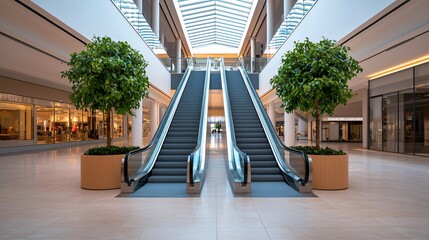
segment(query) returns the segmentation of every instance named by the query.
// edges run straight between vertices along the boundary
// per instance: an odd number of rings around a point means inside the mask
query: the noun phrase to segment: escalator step
[[[236,133],[236,137],[239,138],[266,138],[265,135],[265,133],[251,133],[245,132],[247,133]]]
[[[188,155],[194,150],[193,148],[185,149],[176,149],[164,148],[164,145],[160,151],[159,155],[174,155],[172,156],[181,155]]]
[[[149,177],[148,182],[151,183],[186,183],[186,175],[184,176],[153,176]]]
[[[272,152],[271,148],[261,149],[251,149],[241,148],[243,149],[241,150],[252,157],[256,155],[267,155],[272,154]]]
[[[180,162],[170,162],[164,161],[166,162],[157,161],[154,167],[155,168],[186,168],[187,166],[187,162],[184,161]]]
[[[187,155],[159,155],[157,159],[157,162],[186,162],[188,158],[189,154],[185,154]]]
[[[164,144],[168,144],[183,143],[181,144],[193,143],[195,146],[197,142],[197,140],[196,138],[188,137],[169,137],[167,136],[164,141]]]
[[[196,146],[196,144],[192,143],[185,143],[179,142],[177,143],[164,143],[162,147],[164,149],[194,149]]]
[[[198,134],[198,132],[189,132],[185,133],[181,132],[168,132],[167,135],[167,137],[195,137],[195,139],[197,138]]]
[[[194,127],[183,128],[175,127],[171,128],[170,126],[169,132],[182,132],[197,133],[199,129],[197,129],[199,128],[194,126]]]
[[[279,174],[274,174],[276,175],[252,175],[251,177],[251,181],[254,182],[284,182],[284,180],[283,176]]]
[[[278,167],[277,162],[273,160],[274,161],[257,161],[251,160],[250,164],[252,169],[257,168],[265,168]]]
[[[243,144],[254,143],[263,144],[267,143],[268,145],[268,140],[265,138],[236,138],[237,143]]]
[[[186,177],[187,169],[185,168],[156,168],[152,170],[152,176],[156,176],[163,175],[161,176],[169,175],[174,176],[178,175],[181,176],[185,175]]]
[[[252,176],[256,174],[257,175],[266,175],[277,174],[281,174],[281,172],[279,168],[277,167],[259,167],[255,168],[252,168],[251,171]]]
[[[234,124],[234,128],[262,128],[262,126],[259,122],[257,123],[236,123]]]
[[[270,147],[269,143],[239,143],[241,144],[237,144],[240,149],[269,149]]]
[[[240,132],[247,133],[245,132],[257,133],[261,133],[261,132],[263,133],[264,131],[262,127],[253,128],[243,127],[234,126],[234,129],[236,133]]]
[[[254,161],[275,161],[274,155],[271,153],[272,154],[262,155],[252,155],[251,159],[249,159],[253,162]]]

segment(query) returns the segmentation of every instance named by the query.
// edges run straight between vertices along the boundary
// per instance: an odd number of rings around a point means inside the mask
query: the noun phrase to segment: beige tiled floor
[[[429,239],[429,158],[369,151],[359,148],[359,144],[331,144],[331,146],[344,149],[350,154],[350,189],[341,191],[314,191],[318,198],[234,198],[226,178],[222,152],[224,144],[214,137],[210,142],[210,158],[207,179],[200,198],[116,198],[120,190],[98,191],[84,190],[80,188],[80,172],[79,157],[84,147],[74,147],[28,154],[0,157],[0,239],[6,239],[268,239]]]

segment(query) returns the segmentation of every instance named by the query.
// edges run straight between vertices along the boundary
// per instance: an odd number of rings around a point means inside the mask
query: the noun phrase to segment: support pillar
[[[152,0],[152,29],[155,34],[159,40],[160,34],[160,4],[159,0]]]
[[[267,29],[266,36],[267,41],[266,44],[267,46],[270,42],[274,34],[274,11],[273,6],[274,8],[274,4],[273,0],[266,0],[266,31]]]
[[[269,102],[268,109],[268,115],[274,128],[276,127],[275,112],[275,104],[276,103],[272,102],[270,104]]]
[[[151,137],[153,137],[154,136],[156,131],[158,127],[159,119],[159,103],[154,100],[151,101],[150,110],[150,129]]]
[[[368,90],[367,88],[363,91],[362,98],[362,116],[363,120],[362,125],[362,147],[365,148],[369,148],[368,141],[368,122],[369,124],[368,113],[369,109],[368,108]]]
[[[136,116],[132,116],[132,127],[131,131],[132,141],[132,145],[135,146],[143,147],[143,100],[140,100],[139,108],[138,108],[133,111],[135,115]]]
[[[256,53],[255,44],[255,37],[251,37],[250,40],[251,46],[251,50],[249,51],[251,51],[250,70],[251,73],[254,73],[255,69],[255,51]]]
[[[288,15],[291,11],[297,1],[298,0],[284,0],[284,15],[283,13],[284,19],[286,19]]]
[[[295,114],[294,112],[290,113],[286,113],[285,111],[284,116],[284,144],[287,146],[291,146],[295,145],[295,140],[296,136],[295,131]]]
[[[311,114],[308,113],[307,116],[307,131],[308,141],[310,141],[310,143],[313,139],[312,124],[312,119],[313,119],[311,115]]]
[[[298,120],[298,124],[297,133],[299,133],[300,139],[304,137],[305,133],[307,127],[304,121],[305,120],[303,120],[300,118],[296,119]]]
[[[181,57],[181,39],[176,39],[176,64],[177,68],[176,71],[177,73],[181,73],[182,72],[181,59],[182,55]]]
[[[162,45],[164,48],[165,44],[165,35],[162,31],[160,39],[161,46]]]

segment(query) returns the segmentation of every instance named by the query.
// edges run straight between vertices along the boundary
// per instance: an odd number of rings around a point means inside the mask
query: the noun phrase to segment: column
[[[165,33],[163,32],[161,32],[160,42],[163,47],[165,47]]]
[[[143,120],[143,100],[141,100],[139,106],[140,107],[136,109],[132,112],[136,115],[134,116],[132,116],[132,127],[131,131],[132,141],[132,145],[135,146],[143,147],[143,126],[142,128]]]
[[[255,50],[256,52],[255,45],[255,37],[251,37],[250,39],[251,47],[250,52],[251,50],[251,61],[250,59],[251,71],[249,72],[254,73],[255,69]]]
[[[141,14],[142,12],[143,14],[143,0],[134,0],[134,2],[139,10]]]
[[[290,113],[286,113],[285,111],[284,116],[284,144],[287,146],[291,146],[295,145],[295,140],[296,136],[295,131],[295,114],[294,112]]]
[[[181,73],[182,69],[181,64],[181,39],[176,39],[176,64],[177,68],[176,66],[177,73]]]
[[[266,0],[266,30],[267,28],[266,37],[267,41],[266,44],[267,46],[269,44],[274,34],[273,32],[274,30],[274,13],[273,8],[274,4],[273,0]]]
[[[160,9],[160,5],[159,0],[152,0],[152,29],[155,34],[158,38],[159,40],[160,34],[160,26],[159,28],[160,23],[159,18],[160,20],[160,13],[159,15]]]
[[[284,19],[286,19],[288,15],[294,6],[297,1],[298,0],[284,0],[284,15],[283,13]]]
[[[368,108],[368,90],[367,88],[363,91],[362,98],[362,115],[363,119],[362,126],[362,147],[364,148],[368,148],[368,128],[369,124],[368,113],[369,109]]]
[[[123,117],[123,121],[122,123],[123,125],[122,130],[122,134],[125,141],[125,142],[129,142],[126,140],[129,140],[128,133],[128,117],[129,117],[126,113]]]
[[[275,104],[276,103],[272,102],[270,104],[269,102],[268,109],[268,115],[274,128],[276,127],[275,112]]]
[[[305,133],[307,127],[304,121],[303,119],[302,121],[302,119],[298,117],[298,130],[297,132],[299,133],[300,139],[304,137]]]
[[[151,137],[153,137],[154,136],[156,131],[158,127],[159,119],[159,103],[154,100],[151,101],[150,110],[150,129]]]

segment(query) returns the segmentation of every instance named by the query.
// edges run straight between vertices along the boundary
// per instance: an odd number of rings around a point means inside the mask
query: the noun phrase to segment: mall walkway
[[[81,146],[28,154],[0,157],[0,239],[223,239],[415,239],[429,239],[429,158],[417,157],[364,150],[359,148],[360,144],[331,144],[331,146],[344,149],[350,154],[350,189],[342,191],[313,191],[319,198],[267,198],[233,197],[226,177],[223,150],[225,146],[218,134],[213,134],[209,142],[210,154],[207,178],[200,197],[184,198],[116,198],[121,190],[94,191],[80,189],[80,154],[85,150]]]

